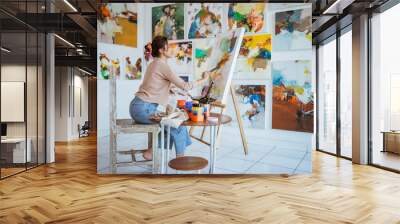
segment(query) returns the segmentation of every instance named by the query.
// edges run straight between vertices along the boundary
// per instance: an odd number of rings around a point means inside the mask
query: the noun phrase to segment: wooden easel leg
[[[242,141],[242,143],[245,155],[249,154],[248,153],[248,146],[246,137],[244,132],[243,123],[240,114],[239,106],[235,94],[233,86],[231,86],[230,89],[231,94],[233,102],[233,104],[235,111],[236,117],[239,127],[241,137]]]

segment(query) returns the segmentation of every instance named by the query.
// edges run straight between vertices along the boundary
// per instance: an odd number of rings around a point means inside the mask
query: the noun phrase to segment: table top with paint
[[[232,120],[232,118],[230,116],[222,114],[214,113],[210,113],[210,117],[214,117],[218,118],[218,120],[217,122],[211,121],[207,119],[203,121],[199,122],[195,122],[190,120],[185,121],[180,125],[185,126],[216,126],[226,124],[231,122]]]

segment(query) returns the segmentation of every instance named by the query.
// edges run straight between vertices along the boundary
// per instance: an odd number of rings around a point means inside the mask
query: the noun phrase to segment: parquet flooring
[[[170,177],[152,176],[109,175],[101,176],[96,174],[96,144],[94,136],[83,140],[64,144],[57,144],[56,155],[56,163],[40,167],[7,179],[0,181],[0,223],[211,223],[381,223],[400,223],[400,175],[372,167],[353,165],[348,161],[318,152],[314,153],[314,171],[312,175],[278,176],[174,176]]]

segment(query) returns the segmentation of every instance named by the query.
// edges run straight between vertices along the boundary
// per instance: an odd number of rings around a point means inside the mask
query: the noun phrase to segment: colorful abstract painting
[[[228,25],[229,29],[241,28],[241,27],[245,28],[245,32],[250,32],[254,33],[263,31],[264,27],[264,15],[266,4],[264,3],[230,3],[228,11]]]
[[[106,80],[114,77],[120,80],[141,80],[142,76],[142,58],[138,50],[132,50],[132,48],[122,46],[118,46],[110,44],[98,43],[98,78],[101,80]]]
[[[131,57],[127,56],[126,58],[125,56],[125,78],[128,80],[140,80],[142,77],[142,60],[140,57],[133,60],[135,60],[136,61],[132,61]]]
[[[312,13],[311,6],[307,8],[276,13],[275,18],[275,36],[273,40],[274,47],[274,51],[282,51],[297,50],[312,49],[312,40],[311,19]]]
[[[192,74],[193,72],[193,54],[192,43],[191,41],[187,41],[185,42],[170,42],[169,45],[169,50],[172,57],[168,59],[168,63],[170,66],[173,72],[177,74]]]
[[[239,105],[240,116],[244,127],[245,128],[265,129],[265,102],[266,98],[265,85],[234,85],[234,89]],[[236,121],[234,121],[234,125],[238,125]]]
[[[170,4],[154,7],[152,9],[152,30],[153,38],[159,35],[167,37],[169,40],[173,40],[184,39],[184,3],[177,3],[175,4]]]
[[[200,38],[215,37],[216,34],[221,33],[222,29],[222,22],[221,22],[223,11],[223,4],[219,3],[190,3],[187,5],[188,27],[187,33],[189,39]]]
[[[137,7],[136,3],[101,3],[99,6],[99,10],[97,22],[98,38],[99,42],[107,43],[111,44],[122,45],[135,48],[137,47],[137,28],[138,20]]]
[[[212,51],[215,43],[215,38],[210,38],[208,39],[199,39],[193,40],[194,46],[194,64],[195,70],[194,77],[196,80],[201,78],[202,77],[202,73],[207,70]]]
[[[241,77],[235,77],[235,78],[248,79],[267,79],[267,69],[270,65],[271,57],[272,46],[271,39],[271,34],[254,34],[252,35],[248,35],[244,37],[241,46],[239,53],[238,61],[236,67],[236,73],[245,73],[237,75]]]
[[[279,129],[313,133],[314,107],[314,97],[312,89],[311,66],[311,61],[305,60],[299,60],[295,61],[275,61],[272,65],[273,95],[272,112],[272,129]]]
[[[211,47],[211,52],[204,52],[206,58],[206,63],[202,64],[201,71],[198,71],[197,74],[203,74],[203,72],[210,72],[210,79],[209,83],[204,86],[201,91],[201,96],[203,97],[207,96],[209,98],[223,102],[227,99],[226,98],[232,78],[240,47],[244,32],[244,29],[236,29],[217,36],[214,43]],[[195,68],[199,70],[198,63]],[[197,58],[200,55],[196,55]]]
[[[110,58],[108,54],[103,52],[102,51],[99,55],[99,59],[98,57],[100,68],[100,78],[106,80],[110,79],[114,77],[117,79],[120,79],[121,71],[120,61],[118,58],[114,59]]]

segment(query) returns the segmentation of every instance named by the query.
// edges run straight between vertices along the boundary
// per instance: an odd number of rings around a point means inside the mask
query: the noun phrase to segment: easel
[[[245,155],[248,155],[248,146],[246,137],[244,133],[243,123],[241,118],[240,113],[238,102],[235,94],[233,86],[231,84],[230,88],[230,92],[232,99],[237,121],[239,126],[240,135],[241,135],[242,144],[244,151]],[[204,144],[209,145],[210,145],[210,143],[204,140],[204,136],[206,128],[207,127],[203,127],[200,137],[193,135],[193,132],[195,127],[191,127],[189,133],[190,137]],[[215,102],[210,104],[210,111],[212,111],[212,109],[216,108],[220,110],[220,112],[218,113],[222,115],[226,108],[226,105],[221,103],[220,103]],[[217,137],[219,143],[220,136],[219,134],[220,132],[221,126],[218,126],[217,133]]]

